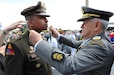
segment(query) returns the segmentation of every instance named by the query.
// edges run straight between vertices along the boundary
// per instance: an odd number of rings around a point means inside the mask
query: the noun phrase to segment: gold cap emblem
[[[41,6],[39,7],[46,9],[45,4],[43,2],[39,1],[37,5],[37,6]]]

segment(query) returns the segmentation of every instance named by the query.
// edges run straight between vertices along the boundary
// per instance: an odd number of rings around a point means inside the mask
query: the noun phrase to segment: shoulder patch
[[[57,52],[53,52],[52,55],[52,59],[57,61],[61,61],[60,62],[64,59],[64,54]]]
[[[13,48],[12,50],[12,45],[10,44],[8,44],[6,51],[6,55],[15,55]]]
[[[9,49],[12,49],[12,47],[10,43],[8,46]]]

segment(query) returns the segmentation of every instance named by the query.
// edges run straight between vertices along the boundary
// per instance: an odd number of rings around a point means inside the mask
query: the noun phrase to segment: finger
[[[25,21],[20,21],[22,22],[18,22],[18,25],[26,25],[28,23]]]
[[[22,21],[18,21],[18,23],[27,23],[27,21],[24,21],[20,20]]]

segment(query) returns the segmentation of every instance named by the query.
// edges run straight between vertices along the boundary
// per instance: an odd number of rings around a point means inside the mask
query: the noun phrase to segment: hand
[[[5,46],[1,46],[0,48],[0,52],[4,57],[5,55],[5,47],[7,46],[3,45]]]
[[[19,28],[25,23],[27,22],[25,21],[18,21],[4,28],[3,31],[8,32],[14,29]]]
[[[33,30],[30,30],[29,38],[31,43],[34,45],[41,40],[42,40],[42,36],[37,32]]]
[[[60,33],[54,28],[51,26],[49,28],[52,32],[53,37],[57,38],[58,37]]]

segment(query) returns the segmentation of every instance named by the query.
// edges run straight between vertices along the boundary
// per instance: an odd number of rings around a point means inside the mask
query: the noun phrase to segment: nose
[[[45,18],[45,22],[48,22],[48,20],[49,19]]]
[[[82,23],[81,28],[83,28],[84,24],[83,25]]]

